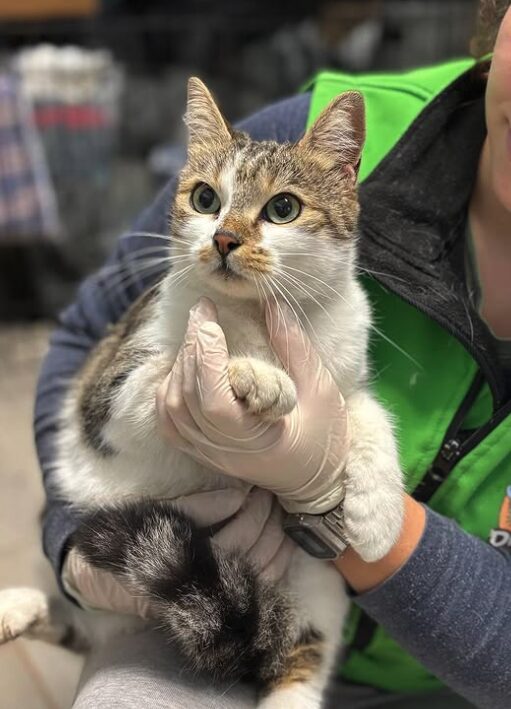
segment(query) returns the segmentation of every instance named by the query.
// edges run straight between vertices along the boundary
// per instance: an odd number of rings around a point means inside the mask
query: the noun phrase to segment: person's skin
[[[511,338],[511,7],[502,21],[496,43],[488,78],[485,104],[487,128],[488,132],[483,147],[477,176],[469,210],[469,217],[483,295],[482,315],[496,336],[503,338]],[[364,592],[376,587],[397,571],[408,559],[420,541],[425,525],[425,509],[407,494],[405,500],[405,517],[399,540],[386,557],[375,563],[364,563],[353,550],[348,550],[336,563],[337,568],[355,591]]]
[[[405,563],[419,543],[424,530],[426,517],[424,507],[408,495],[404,495],[405,511],[403,524],[398,541],[387,555],[382,559],[376,562],[364,562],[352,548],[348,549],[335,563],[336,567],[355,592],[361,593],[371,590],[391,576]]]
[[[476,257],[483,295],[482,315],[497,337],[511,338],[511,7],[502,21],[496,42],[486,92],[486,118],[488,133],[483,149],[470,210],[470,220]]]

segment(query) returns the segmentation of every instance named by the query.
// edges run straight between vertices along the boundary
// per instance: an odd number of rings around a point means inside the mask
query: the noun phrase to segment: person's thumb
[[[299,396],[310,390],[312,378],[316,377],[323,369],[323,364],[307,333],[301,324],[295,312],[282,302],[268,302],[265,310],[266,322],[271,347],[294,382]]]

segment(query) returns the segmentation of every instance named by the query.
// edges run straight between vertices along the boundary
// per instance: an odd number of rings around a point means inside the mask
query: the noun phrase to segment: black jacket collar
[[[472,70],[460,77],[426,107],[392,150],[360,187],[361,212],[360,223],[360,264],[362,268],[384,274],[377,277],[386,287],[433,318],[460,340],[479,364],[492,390],[496,407],[500,406],[506,398],[506,383],[486,327],[470,305],[465,282],[462,257],[467,209],[477,169],[480,152],[486,133],[484,114],[484,83]]]

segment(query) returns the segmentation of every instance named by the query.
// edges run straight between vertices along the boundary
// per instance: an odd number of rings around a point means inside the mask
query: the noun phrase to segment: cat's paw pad
[[[43,592],[37,589],[25,588],[13,588],[0,591],[0,645],[24,634],[48,616],[48,598]]]
[[[349,543],[364,561],[373,562],[383,558],[395,544],[399,536],[403,522],[404,504],[402,491],[397,485],[387,489],[365,490],[356,489],[351,490],[348,485],[344,502],[344,523]]]
[[[250,412],[259,415],[268,420],[274,421],[291,412],[296,404],[296,389],[294,384],[286,373],[276,367],[261,360],[249,358],[237,358],[231,360],[229,364],[229,377],[231,385],[237,397],[245,401]]]

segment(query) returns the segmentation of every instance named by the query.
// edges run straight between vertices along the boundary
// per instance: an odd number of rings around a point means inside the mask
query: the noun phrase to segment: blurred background
[[[71,298],[78,282],[103,261],[121,232],[127,230],[137,212],[150,202],[178,160],[175,146],[183,142],[183,115],[187,78],[197,73],[212,89],[229,119],[235,120],[276,99],[296,93],[320,68],[335,68],[350,71],[405,69],[467,54],[478,0],[299,0],[277,2],[265,0],[0,0],[0,587],[15,585],[51,585],[51,574],[41,555],[37,519],[43,500],[32,444],[31,414],[35,381],[55,315]],[[64,651],[21,640],[0,649],[0,704],[3,709],[69,708],[82,661]]]

